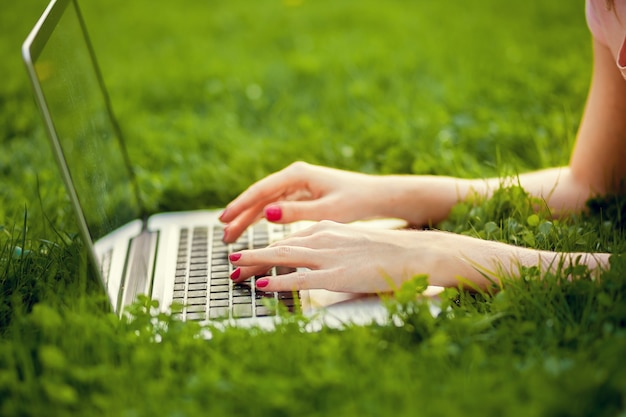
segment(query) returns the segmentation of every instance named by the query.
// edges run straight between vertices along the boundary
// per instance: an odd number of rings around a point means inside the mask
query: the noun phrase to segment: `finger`
[[[263,204],[259,203],[247,209],[231,222],[225,226],[223,240],[226,243],[231,243],[236,241],[249,226],[259,220],[262,216]]]
[[[263,276],[268,275],[271,269],[263,266],[255,266],[253,267],[238,267],[234,269],[230,276],[231,280],[237,283],[244,281],[252,277],[257,276]]]
[[[273,292],[294,291],[312,289],[322,289],[328,287],[327,283],[331,274],[329,271],[316,271],[305,269],[300,269],[291,273],[273,277],[269,276],[256,279],[256,285],[257,289],[267,292]]]
[[[340,213],[333,213],[333,209],[338,206],[335,198],[325,197],[314,200],[296,201],[283,201],[271,204],[264,208],[265,218],[269,221],[281,224],[290,223],[302,220],[312,220],[317,221],[326,219],[339,217]]]
[[[298,206],[307,202],[290,202],[284,203],[272,204],[266,207],[264,202],[258,203],[242,212],[239,216],[230,222],[226,227],[225,234],[223,240],[227,243],[234,242],[244,231],[249,226],[264,217],[269,221],[281,224],[294,222],[294,221],[306,219],[309,215],[300,215]],[[305,208],[305,212],[315,213],[316,207]],[[286,203],[286,216],[283,215],[282,205]],[[308,193],[300,193],[298,197],[310,197]],[[286,197],[296,200],[298,198],[295,194]],[[322,214],[315,217],[324,218],[323,212]],[[295,209],[290,208],[291,205],[296,205]],[[323,209],[323,204],[318,205]]]
[[[229,260],[234,266],[242,268],[246,267],[259,268],[265,271],[275,266],[279,266],[295,268],[302,267],[316,269],[322,260],[320,252],[306,247],[302,247],[279,245],[274,246],[269,246],[265,248],[241,251],[230,255]]]
[[[242,213],[245,209],[251,205],[261,203],[265,205],[277,200],[284,194],[285,190],[295,188],[302,183],[301,176],[285,169],[268,176],[252,185],[230,203],[220,217],[223,222],[230,222]]]
[[[262,198],[255,199],[253,198],[248,198],[246,195],[247,190],[226,206],[225,210],[219,216],[220,221],[227,223],[233,221],[250,207],[258,205],[262,207],[279,200],[285,189],[277,189],[272,193],[267,195]],[[258,185],[256,184],[252,186]]]

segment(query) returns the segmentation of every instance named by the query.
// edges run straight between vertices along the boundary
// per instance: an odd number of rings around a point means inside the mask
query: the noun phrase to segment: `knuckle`
[[[293,252],[291,247],[287,246],[279,246],[275,247],[275,253],[277,257],[282,259],[289,258],[292,254]]]
[[[310,165],[305,162],[301,161],[296,161],[289,165],[288,170],[296,172],[301,172],[306,170],[309,166]]]
[[[295,273],[293,281],[295,286],[295,288],[304,289],[308,288],[308,273],[303,270],[299,270],[295,272]]]
[[[336,223],[330,220],[320,220],[315,226],[317,230],[327,230],[334,226]]]
[[[259,196],[259,198],[263,198],[268,194],[268,190],[266,190],[265,185],[261,182],[256,182],[248,187],[248,188],[245,192],[245,196],[250,196],[250,198],[257,198],[251,196]]]
[[[331,243],[336,241],[339,237],[338,233],[332,229],[321,226],[313,230],[314,238],[313,236],[316,245],[322,244],[327,245]]]

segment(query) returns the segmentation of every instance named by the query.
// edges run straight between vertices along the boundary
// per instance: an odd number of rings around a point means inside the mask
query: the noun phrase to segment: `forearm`
[[[519,175],[515,180],[533,196],[544,199],[555,214],[579,211],[584,208],[586,200],[595,195],[626,192],[626,163],[626,148],[624,144],[626,140],[626,84],[620,72],[615,68],[615,58],[607,47],[594,40],[594,71],[590,90],[569,167],[548,169]],[[415,224],[435,223],[446,218],[453,205],[462,200],[472,191],[487,197],[501,185],[501,178],[482,180],[464,180],[447,177],[440,178],[424,176],[408,177],[398,177],[398,185],[389,187],[389,194],[394,205],[384,212],[390,215],[406,219]]]
[[[519,275],[520,267],[529,267],[538,266],[542,272],[556,272],[559,268],[563,270],[574,264],[587,265],[591,270],[608,268],[608,262],[609,254],[569,253],[560,253],[524,248],[497,242],[478,239],[456,234],[434,231],[415,232],[431,234],[427,240],[431,245],[433,262],[428,273],[431,285],[443,286],[447,287],[463,285],[463,280],[468,280],[482,289],[494,282],[498,283],[502,278],[515,276]]]
[[[386,197],[375,201],[382,216],[403,218],[415,225],[434,224],[445,219],[454,205],[464,200],[471,194],[487,197],[503,185],[520,185],[531,195],[545,200],[549,207],[556,214],[579,211],[584,208],[585,203],[594,191],[574,178],[569,167],[561,167],[526,173],[510,179],[497,178],[481,179],[464,179],[440,176],[385,176],[379,178],[379,189]]]

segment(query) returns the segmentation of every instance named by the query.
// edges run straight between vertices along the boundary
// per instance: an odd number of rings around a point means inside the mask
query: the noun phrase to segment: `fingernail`
[[[265,216],[268,221],[273,221],[271,222],[279,221],[282,217],[282,211],[280,207],[275,205],[266,208],[265,212]]]
[[[224,226],[222,241],[225,242],[227,241],[228,230],[228,226],[226,226],[225,228]]]
[[[231,273],[230,278],[232,280],[237,280],[239,277],[241,273],[241,269],[239,268],[237,268]]]
[[[228,209],[226,209],[219,215],[218,219],[222,221],[223,219],[226,215],[228,211]]]
[[[241,257],[241,253],[233,253],[229,255],[229,260],[230,262],[234,262],[238,261]]]
[[[262,288],[266,287],[269,283],[269,279],[266,278],[256,279],[256,285],[258,288]]]

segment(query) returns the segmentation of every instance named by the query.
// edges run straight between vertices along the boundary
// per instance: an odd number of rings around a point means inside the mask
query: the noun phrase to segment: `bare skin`
[[[609,254],[560,253],[541,251],[435,231],[367,230],[340,223],[376,217],[396,217],[418,226],[436,223],[446,218],[454,205],[473,192],[488,196],[502,184],[499,178],[470,180],[433,176],[374,176],[343,171],[298,162],[255,183],[229,204],[220,219],[227,224],[224,240],[232,243],[252,223],[263,217],[281,224],[301,220],[326,220],[263,249],[241,252],[230,258],[236,269],[232,277],[237,282],[262,273],[275,265],[309,268],[275,278],[257,280],[257,286],[266,291],[318,288],[349,292],[376,292],[390,290],[416,274],[427,274],[431,285],[458,286],[460,276],[481,287],[489,284],[489,271],[507,271],[514,273],[520,265],[553,268],[561,262],[569,263],[576,259],[592,268],[607,267]],[[585,110],[569,165],[519,175],[519,183],[532,195],[544,199],[555,213],[569,213],[583,210],[586,200],[595,195],[623,191],[620,183],[626,175],[626,82],[622,77],[609,50],[600,43],[594,42],[594,72]]]

